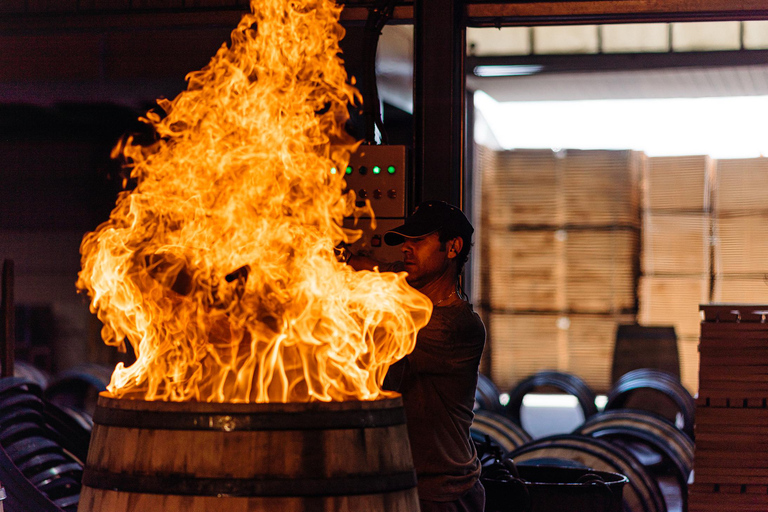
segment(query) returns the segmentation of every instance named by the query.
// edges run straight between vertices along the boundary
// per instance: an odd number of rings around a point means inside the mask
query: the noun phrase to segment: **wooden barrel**
[[[502,449],[504,455],[518,447],[532,440],[531,435],[526,432],[523,428],[513,422],[502,414],[484,410],[478,410],[474,412],[474,417],[470,432],[473,438],[482,443],[486,435]]]
[[[479,372],[475,396],[475,409],[487,410],[494,412],[503,412],[503,407],[500,401],[500,392],[491,379],[483,374]]]
[[[638,460],[657,481],[664,497],[668,510],[687,510],[688,482],[693,467],[694,453],[694,444],[687,435],[666,419],[647,411],[618,410],[604,412],[592,417],[573,433],[586,435],[606,440],[617,444],[635,456]]]
[[[102,394],[98,400],[78,512],[135,512],[158,511],[201,512],[215,510],[234,512],[268,511],[273,512],[355,511],[410,512],[419,510],[415,476],[401,398],[371,401],[257,404],[153,402],[110,398]]]
[[[667,372],[680,378],[680,364],[677,339],[674,327],[654,326],[643,326],[636,324],[622,324],[617,327],[611,376],[612,384],[616,383],[622,376],[631,371],[641,368],[654,368]]]
[[[526,394],[542,389],[554,389],[576,397],[581,408],[585,420],[597,413],[597,408],[595,402],[596,396],[589,386],[578,376],[565,372],[545,370],[531,375],[517,383],[515,387],[509,393],[510,398],[505,408],[506,415],[518,425],[522,425],[520,415],[520,411]]]
[[[619,379],[609,392],[604,410],[628,409],[647,410],[666,418],[675,424],[692,439],[694,439],[695,401],[688,391],[674,374],[653,368],[641,368],[628,372]]]

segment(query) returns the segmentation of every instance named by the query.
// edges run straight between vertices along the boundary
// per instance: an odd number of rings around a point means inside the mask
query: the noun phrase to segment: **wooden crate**
[[[703,306],[704,320],[701,325],[700,351],[699,392],[696,402],[696,441],[694,461],[694,482],[689,488],[689,511],[707,512],[724,510],[753,511],[768,511],[768,377],[768,305],[711,304]]]
[[[709,156],[699,155],[697,156],[653,157],[647,158],[642,181],[642,208],[656,212],[687,211],[709,211],[711,206],[711,194],[714,183],[715,163]]]
[[[488,220],[491,213],[487,206],[489,202],[487,197],[488,193],[485,183],[486,175],[490,173],[495,160],[496,151],[480,144],[474,144],[475,189],[474,191],[476,203],[483,206],[478,210],[480,222],[475,224],[475,243],[471,253],[473,261],[480,264],[472,266],[477,278],[473,277],[473,287],[475,296],[480,298],[481,304],[487,304],[490,292],[489,277],[490,277],[488,259],[490,238],[487,233],[491,230]]]
[[[617,327],[621,323],[634,323],[634,315],[610,315],[570,314],[568,318],[568,371],[582,378],[595,393],[607,393],[611,387],[611,372]]]
[[[482,181],[484,208],[488,213],[484,224],[496,228],[504,228],[512,226],[559,226],[562,222],[563,205],[560,191],[561,171],[562,166],[556,154],[550,150],[515,150],[495,152],[492,160],[488,160],[483,170]]]
[[[644,274],[704,274],[710,272],[710,259],[711,221],[710,215],[704,212],[684,213],[658,213],[644,210],[642,224],[641,269]]]
[[[678,351],[680,359],[680,380],[693,397],[698,393],[699,385],[699,353],[698,349],[699,343],[699,336],[678,336]]]
[[[567,331],[563,329],[562,316],[557,314],[526,314],[490,313],[489,318],[488,334],[492,352],[491,377],[500,389],[509,390],[521,380],[541,370],[567,370]]]
[[[493,230],[489,231],[489,256],[486,263],[489,268],[490,305],[495,310],[540,311],[559,311],[565,308],[564,268],[564,240],[557,230],[523,230],[519,231]]]
[[[583,150],[568,150],[565,157],[562,181],[566,224],[576,226],[639,225],[640,182],[641,170],[645,158],[642,153],[631,151]]]
[[[570,372],[582,378],[595,392],[604,393],[610,389],[611,369],[616,330],[619,323],[630,323],[635,320],[633,315],[552,314],[507,313],[491,313],[489,320],[489,337],[492,353],[492,379],[503,389],[509,389],[522,379],[542,370],[556,370]]]
[[[768,158],[755,158],[753,159],[725,159],[717,161],[716,180],[716,187],[713,195],[715,211],[720,215],[738,213],[751,213],[768,210],[768,203],[765,192],[768,187]]]
[[[641,276],[638,285],[638,321],[641,325],[652,326],[674,326],[677,337],[698,337],[700,328],[701,317],[699,309],[700,304],[709,303],[710,287],[710,281],[709,274],[689,276]]]
[[[633,310],[636,306],[636,286],[639,234],[637,230],[630,228],[613,228],[611,229],[591,229],[571,230],[567,231],[566,250],[566,305],[568,311],[586,313],[603,313]]]
[[[768,280],[765,275],[749,275],[745,276],[735,275],[720,275],[714,277],[713,298],[713,302],[736,303],[768,303]]]
[[[513,311],[569,311],[587,313],[607,313],[634,309],[636,302],[635,294],[638,239],[638,231],[630,228],[557,230],[552,229],[511,231],[486,229],[488,258],[484,259],[487,275],[484,279],[488,292],[485,296],[494,310]]]
[[[688,512],[723,512],[727,511],[742,512],[765,512],[768,508],[768,485],[714,484],[695,483],[689,486],[689,503]]]
[[[736,216],[730,216],[718,215],[714,221],[714,229],[715,239],[713,255],[714,270],[716,274],[745,274],[768,273],[768,211],[761,213],[754,213]]]

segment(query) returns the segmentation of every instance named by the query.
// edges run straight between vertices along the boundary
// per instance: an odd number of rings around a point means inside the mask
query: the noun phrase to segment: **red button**
[[[374,235],[371,240],[371,245],[374,247],[381,247],[382,243],[382,237],[379,235]]]

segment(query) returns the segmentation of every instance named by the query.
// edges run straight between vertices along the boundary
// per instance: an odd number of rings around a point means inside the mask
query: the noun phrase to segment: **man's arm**
[[[344,262],[357,271],[365,270],[372,271],[378,268],[379,272],[399,272],[404,270],[402,262],[387,263],[370,257],[364,254],[355,254],[350,251],[348,247],[343,246],[339,253],[339,260]]]
[[[347,260],[347,264],[357,271],[363,270],[367,270],[372,271],[377,267],[381,269],[386,268],[384,263],[374,259],[367,256],[361,255],[350,254],[350,256]]]

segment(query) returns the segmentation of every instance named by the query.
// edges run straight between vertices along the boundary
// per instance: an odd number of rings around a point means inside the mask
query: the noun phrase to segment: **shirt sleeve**
[[[403,272],[405,268],[403,261],[395,261],[397,262],[386,263],[382,263],[378,265],[379,271],[382,272]]]
[[[475,320],[474,313],[469,312],[470,318],[460,318],[457,322],[445,320],[444,315],[434,316],[430,324],[419,332],[416,347],[413,352],[406,357],[409,362],[408,372],[436,374],[449,374],[465,369],[475,371],[483,348],[485,337],[485,331],[482,323]]]

